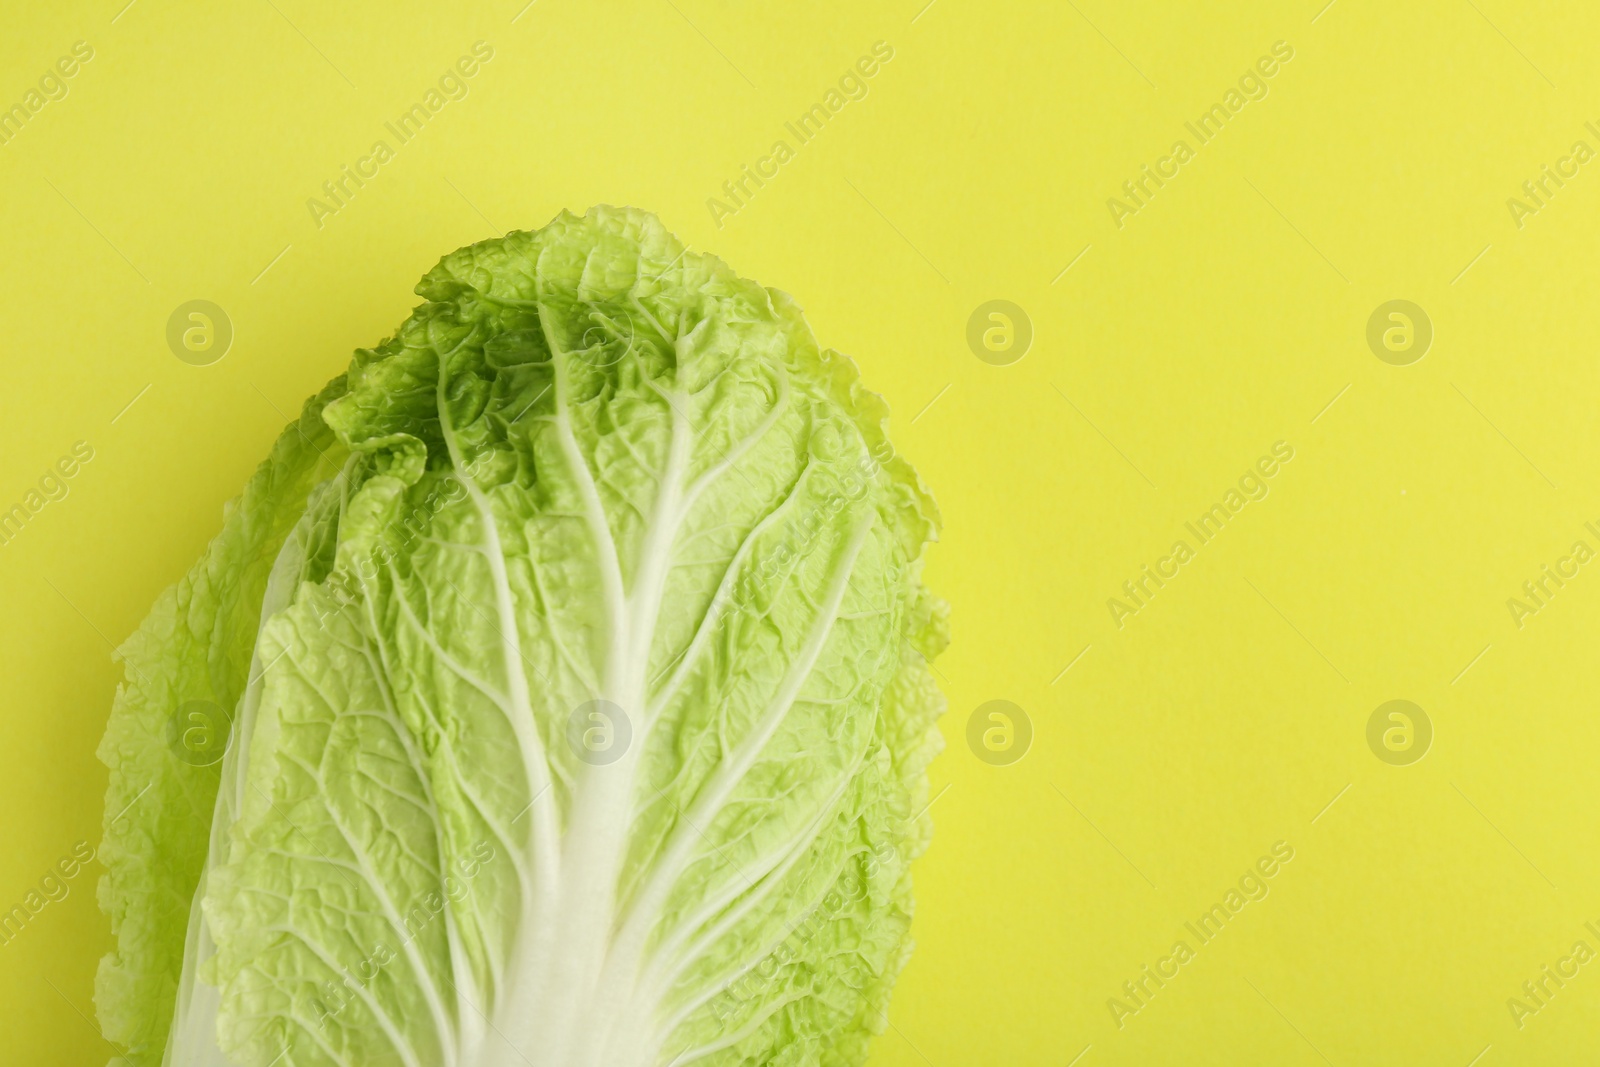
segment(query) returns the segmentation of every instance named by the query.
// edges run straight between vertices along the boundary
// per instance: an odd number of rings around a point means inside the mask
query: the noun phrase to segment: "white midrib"
[[[682,412],[688,397],[661,393],[671,411],[671,436],[631,589],[625,589],[620,558],[593,475],[572,431],[566,357],[540,314],[555,377],[554,429],[560,450],[577,488],[601,580],[606,631],[598,697],[621,707],[634,725],[628,749],[614,764],[582,766],[575,780],[558,858],[541,848],[537,866],[557,874],[526,905],[490,1015],[488,1047],[463,1048],[463,1067],[651,1067],[666,1035],[658,1030],[661,989],[637,989],[645,942],[667,894],[689,859],[687,835],[701,826],[735,787],[787,714],[829,634],[871,520],[858,524],[842,551],[811,634],[758,725],[686,814],[644,895],[619,916],[616,892],[630,837],[640,759],[651,720],[647,706],[650,653],[679,534],[694,501],[775,423],[787,383],[780,383],[780,404],[732,454],[688,485],[693,432]],[[460,462],[441,388],[440,409],[452,458],[481,512],[499,610],[512,703],[532,715],[514,622],[515,606],[492,510]]]
[[[483,1060],[483,1067],[563,1066],[595,1063],[615,1019],[600,1009],[599,985],[609,952],[614,919],[616,886],[627,847],[635,774],[644,739],[635,735],[620,759],[608,765],[583,765],[575,783],[559,860],[559,877],[548,915],[524,913],[492,1026],[504,1040]],[[541,326],[552,355],[555,391],[553,420],[557,440],[580,495],[602,586],[607,631],[599,697],[616,705],[641,726],[650,650],[685,506],[685,480],[692,441],[679,405],[668,398],[672,425],[667,457],[630,593],[624,591],[619,556],[593,476],[579,448],[571,426],[566,357],[541,314]]]
[[[615,914],[615,892],[627,848],[639,756],[643,750],[642,715],[650,650],[682,519],[682,505],[690,442],[687,426],[675,407],[668,456],[630,592],[607,611],[608,636],[599,697],[618,706],[629,718],[633,735],[622,757],[609,765],[583,765],[575,784],[562,851],[560,883],[556,905],[561,924],[547,954],[527,950],[517,953],[530,973],[514,976],[510,987],[530,990],[505,1006],[517,1019],[506,1021],[528,1035],[523,1052],[533,1063],[565,1066],[597,1063],[620,1002],[607,1011],[600,981],[610,950]],[[587,499],[595,492],[585,464],[577,476]],[[616,552],[608,537],[596,550]],[[585,501],[598,508],[598,497]],[[605,522],[601,512],[594,523]]]

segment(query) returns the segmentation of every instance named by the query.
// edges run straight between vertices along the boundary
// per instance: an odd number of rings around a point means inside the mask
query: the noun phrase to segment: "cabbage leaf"
[[[819,348],[794,302],[685,247],[644,211],[600,208],[453,252],[421,280],[422,303],[392,337],[356,358],[284,434],[203,558],[120,651],[127,672],[99,753],[110,768],[101,898],[118,938],[96,984],[102,1027],[137,1066],[541,1067],[862,1063],[909,950],[910,863],[928,843],[926,766],[940,746],[930,661],[946,644],[945,608],[921,584],[921,553],[938,528],[933,501],[884,435],[885,408],[842,355]],[[181,716],[196,699],[225,710],[226,755],[208,767],[184,755]]]

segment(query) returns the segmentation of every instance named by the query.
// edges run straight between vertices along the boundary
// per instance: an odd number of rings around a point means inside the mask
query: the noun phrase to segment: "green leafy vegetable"
[[[943,705],[928,668],[945,643],[944,607],[921,586],[920,558],[938,523],[932,500],[883,435],[884,408],[841,355],[818,347],[793,301],[687,249],[645,212],[602,208],[451,253],[418,284],[422,303],[391,339],[357,357],[284,434],[194,571],[164,596],[121,654],[128,670],[99,754],[110,767],[101,897],[118,937],[96,986],[102,1026],[138,1066],[523,1067],[860,1064],[909,949],[910,863],[928,841],[926,765],[940,746],[933,724]],[[194,758],[196,701],[212,707],[229,744],[219,762]]]

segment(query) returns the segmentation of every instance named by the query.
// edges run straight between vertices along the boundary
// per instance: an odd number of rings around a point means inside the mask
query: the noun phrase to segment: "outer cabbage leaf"
[[[208,839],[218,788],[220,764],[182,757],[181,732],[190,725],[180,716],[186,704],[201,701],[225,714],[233,713],[244,691],[261,620],[259,616],[271,567],[315,486],[336,471],[344,451],[320,417],[325,403],[344,392],[342,376],[306,404],[301,418],[284,432],[241,496],[226,511],[223,529],[185,579],[163,593],[142,626],[116,652],[126,671],[97,755],[111,769],[100,858],[107,870],[99,886],[100,904],[110,917],[117,947],[101,961],[94,994],[104,1036],[126,1048],[133,1067],[160,1064],[180,979],[192,903],[208,853]]]

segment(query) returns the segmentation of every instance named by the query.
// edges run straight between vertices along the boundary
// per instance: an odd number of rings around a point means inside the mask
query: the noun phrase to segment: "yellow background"
[[[934,775],[936,842],[917,870],[916,950],[872,1058],[875,1065],[1557,1065],[1590,1063],[1600,1022],[1600,963],[1591,963],[1519,1030],[1505,1003],[1600,921],[1597,791],[1600,563],[1590,563],[1519,630],[1505,602],[1600,522],[1596,351],[1600,162],[1590,163],[1519,229],[1505,202],[1600,120],[1599,16],[1578,0],[1381,2],[983,4],[960,0],[777,7],[720,0],[336,5],[304,1],[7,3],[0,46],[0,102],[14,102],[80,38],[96,55],[0,154],[0,508],[11,506],[78,439],[96,456],[1,554],[0,908],[16,903],[77,840],[98,841],[105,773],[93,756],[117,677],[108,655],[219,528],[221,513],[299,402],[404,319],[416,279],[449,249],[600,201],[652,208],[687,242],[800,299],[821,341],[853,355],[894,408],[893,437],[933,486],[947,520],[928,573],[953,606],[954,644],[938,666],[951,703]],[[4,1064],[103,1064],[111,1053],[92,1027],[92,972],[109,939],[89,869],[0,955]],[[1120,630],[1105,604],[1278,439],[1296,449],[1271,486]],[[496,50],[469,88],[319,230],[305,204],[479,38]],[[1271,887],[1119,1030],[1108,1005],[1277,841],[1296,850]],[[1105,204],[1280,39],[1295,58],[1121,230]],[[880,39],[895,57],[773,180],[719,228],[705,204]],[[192,298],[220,303],[236,329],[231,351],[212,367],[180,363],[163,339],[169,313]],[[1391,298],[1419,303],[1436,331],[1426,358],[1402,368],[1379,361],[1364,342],[1368,315]],[[1432,751],[1412,766],[1386,766],[1364,738],[1372,710],[1396,697],[1418,702],[1434,724]],[[968,715],[991,699],[1014,700],[1032,719],[1032,751],[1006,768],[980,763],[965,742]],[[972,309],[996,297],[1026,309],[1036,338],[1014,366],[980,363],[964,340]]]

